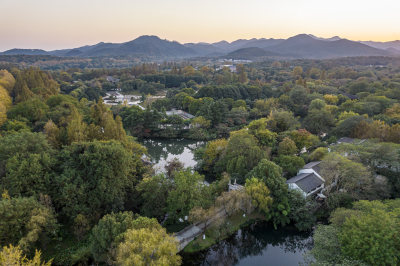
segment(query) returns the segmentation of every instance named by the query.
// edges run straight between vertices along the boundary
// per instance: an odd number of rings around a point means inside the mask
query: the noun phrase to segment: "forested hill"
[[[94,45],[88,45],[71,49],[64,49],[52,51],[46,51],[38,49],[13,49],[0,53],[4,55],[51,55],[67,57],[126,57],[131,56],[136,57],[159,58],[169,59],[178,58],[211,57],[219,57],[236,59],[239,55],[241,59],[253,59],[278,56],[293,58],[330,58],[354,56],[397,56],[400,52],[395,41],[385,44],[378,44],[366,42],[358,42],[340,38],[338,37],[326,39],[316,37],[312,35],[300,34],[287,39],[251,39],[249,40],[241,39],[230,43],[225,41],[214,43],[192,43],[184,44],[174,41],[163,40],[156,36],[141,36],[131,41],[120,43],[107,43],[101,42]]]

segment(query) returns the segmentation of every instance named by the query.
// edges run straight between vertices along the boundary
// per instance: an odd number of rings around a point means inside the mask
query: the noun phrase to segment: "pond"
[[[303,254],[312,248],[312,240],[311,233],[301,233],[293,229],[286,228],[277,230],[272,229],[270,224],[263,223],[259,223],[240,230],[236,234],[204,251],[190,254],[188,253],[182,253],[183,265],[228,265],[255,266],[259,265],[284,266],[298,265],[304,263]]]
[[[262,223],[257,223],[240,230],[227,239],[222,241],[206,250],[195,253],[181,253],[183,261],[183,265],[229,265],[252,266],[262,265],[285,266],[298,265],[303,262],[303,254],[312,248],[312,240],[311,233],[300,233],[294,229],[286,228],[274,230],[270,224]],[[197,164],[194,158],[194,151],[199,148],[205,145],[205,142],[182,139],[146,139],[141,142],[147,148],[157,174],[165,171],[164,166],[173,159],[176,158],[183,163],[185,167],[193,167]]]
[[[166,172],[164,168],[167,163],[175,158],[184,164],[184,167],[194,167],[197,163],[194,159],[194,151],[199,148],[206,144],[202,141],[189,140],[185,139],[146,139],[141,142],[147,149],[153,163],[154,163],[153,167],[157,173]]]

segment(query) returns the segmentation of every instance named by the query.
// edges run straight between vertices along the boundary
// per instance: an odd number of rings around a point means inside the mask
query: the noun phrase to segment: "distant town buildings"
[[[132,106],[135,105],[144,110],[145,108],[139,104],[141,96],[135,95],[124,95],[120,93],[117,91],[111,91],[106,93],[106,97],[104,99],[104,103],[110,105],[117,105],[126,103],[128,106]]]
[[[173,109],[169,111],[166,111],[166,115],[169,116],[177,115],[183,119],[185,120],[194,118],[196,116],[193,116],[193,115],[186,112],[182,110],[179,110]]]
[[[119,81],[120,80],[111,76],[107,76],[106,79],[108,82],[114,83],[118,83]]]
[[[355,139],[347,137],[343,137],[338,140],[337,139],[337,144],[347,143],[348,144],[361,144],[366,140],[364,139]]]

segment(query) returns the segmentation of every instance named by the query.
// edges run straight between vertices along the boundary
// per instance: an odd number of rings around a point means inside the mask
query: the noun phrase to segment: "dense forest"
[[[41,64],[49,63],[48,71],[22,61],[2,63],[0,73],[0,243],[0,265],[181,265],[181,252],[194,252],[205,248],[230,235],[242,226],[260,220],[268,222],[272,228],[294,227],[300,231],[313,231],[314,247],[306,256],[310,265],[398,265],[400,261],[400,201],[396,198],[400,192],[400,60],[381,57],[359,57],[325,60],[268,61],[235,65],[235,70],[213,63],[196,61],[153,63],[131,63],[115,68],[109,61],[105,68],[90,68],[88,59],[81,65],[43,60]],[[195,151],[197,166],[192,170],[176,160],[170,161],[163,172],[156,174],[140,141],[147,138],[190,139],[206,141],[205,145]],[[325,180],[324,198],[304,197],[300,192],[288,188],[286,181],[297,174],[304,164],[320,160],[320,172]],[[197,238],[182,251],[175,234],[191,224],[202,224],[207,241]],[[117,100],[118,94],[141,99],[133,105],[129,99]],[[227,190],[233,179],[244,189]],[[337,142],[344,137],[353,140],[347,143]]]

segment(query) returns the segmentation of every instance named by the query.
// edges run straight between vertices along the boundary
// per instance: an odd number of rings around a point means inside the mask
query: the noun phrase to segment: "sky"
[[[142,35],[156,35],[163,39],[174,40],[184,43],[189,42],[214,42],[222,40],[232,41],[243,38],[286,38],[303,33],[313,34],[320,37],[338,36],[353,40],[362,40],[387,41],[400,39],[400,0],[240,0],[78,0],[0,0],[0,51],[15,48],[38,48],[47,50],[77,47],[100,42],[123,42],[132,40]]]

